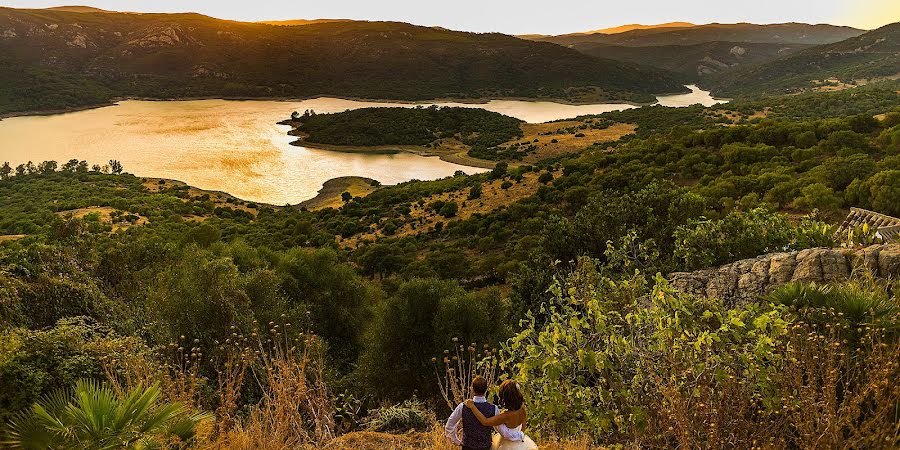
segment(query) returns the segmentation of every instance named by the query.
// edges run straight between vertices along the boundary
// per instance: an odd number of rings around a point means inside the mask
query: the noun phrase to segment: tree
[[[396,293],[379,305],[367,335],[365,352],[362,358],[363,373],[369,380],[369,386],[383,396],[393,399],[407,398],[415,392],[427,396],[435,394],[434,369],[431,358],[440,356],[455,337],[467,345],[473,342],[495,345],[507,337],[510,330],[508,301],[493,290],[476,293],[466,293],[456,282],[433,279],[414,279],[400,285]]]
[[[379,291],[356,273],[350,266],[338,262],[336,254],[329,250],[315,250],[296,248],[284,254],[277,266],[281,290],[287,299],[289,317],[293,315],[294,324],[301,320],[309,320],[310,329],[329,343],[329,353],[341,363],[348,363],[356,359],[361,345],[361,331],[368,320],[369,304],[375,304],[380,296]]]
[[[79,160],[75,159],[70,159],[70,160],[63,164],[62,169],[61,167],[62,172],[69,173],[75,173],[80,162]]]
[[[481,198],[482,194],[482,187],[481,183],[475,183],[470,189],[467,199],[471,200],[477,199]]]
[[[2,166],[0,166],[0,180],[4,180],[9,179],[13,171],[13,170],[10,165],[9,162],[4,162]]]
[[[554,177],[552,173],[548,171],[549,172],[545,172],[539,176],[538,181],[541,183],[546,184],[553,180]]]
[[[876,211],[893,216],[900,216],[900,170],[886,170],[878,173],[872,176],[867,183],[872,208]]]
[[[351,201],[353,197],[351,193],[347,191],[346,191],[341,194],[341,198],[344,203],[350,202]]]
[[[123,166],[120,161],[116,160],[109,160],[108,164],[110,169],[110,173],[115,174],[117,175],[122,173],[123,171]]]
[[[495,165],[494,169],[492,169],[491,174],[491,179],[498,179],[502,178],[507,175],[508,167],[508,163],[504,162],[500,162]]]
[[[16,166],[15,170],[15,174],[18,176],[22,176],[27,174],[27,169],[25,165],[24,164],[20,164]]]
[[[444,203],[439,212],[440,215],[447,218],[451,218],[456,216],[458,212],[458,203],[451,201]]]
[[[298,120],[300,117],[300,113],[296,111],[293,111],[291,114],[291,119],[294,120]]]
[[[230,258],[216,257],[203,250],[193,247],[157,277],[154,283],[149,286],[147,294],[148,310],[153,313],[158,324],[159,340],[163,342],[172,342],[183,336],[199,340],[204,345],[212,345],[216,340],[223,341],[230,335],[229,327],[233,325],[246,329],[251,321],[248,295],[244,289],[245,281]]]
[[[13,448],[31,449],[42,448],[72,448],[101,449],[124,448],[134,449],[161,448],[175,439],[187,443],[193,439],[196,426],[202,422],[211,419],[211,414],[193,411],[180,403],[160,403],[160,390],[158,382],[145,390],[141,384],[120,396],[112,387],[93,381],[79,380],[73,390],[58,391],[33,405],[31,409],[17,415],[11,421],[10,440],[6,443]]]
[[[47,161],[41,162],[38,166],[38,172],[42,174],[47,174],[54,173],[57,169],[58,165],[56,161],[49,160],[51,161]]]

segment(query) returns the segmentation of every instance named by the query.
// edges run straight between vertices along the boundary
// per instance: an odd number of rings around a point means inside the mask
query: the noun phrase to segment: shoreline
[[[9,112],[0,114],[0,120],[17,117],[50,116],[90,110],[113,106],[125,101],[165,102],[218,100],[231,101],[268,101],[289,103],[324,98],[359,102],[388,103],[412,105],[424,105],[440,103],[456,103],[470,105],[485,105],[493,101],[517,101],[537,103],[544,102],[570,106],[582,106],[600,104],[619,104],[637,107],[655,105],[659,100],[649,103],[607,99],[603,100],[577,101],[558,98],[510,97],[455,98],[449,97],[420,100],[371,98],[320,94],[300,97],[288,97],[284,96],[268,97],[240,96],[231,97],[225,96],[205,96],[166,98],[133,96],[123,97],[117,97],[101,103],[73,107],[61,109],[39,110],[31,110],[16,112]],[[665,96],[686,94],[682,93],[660,93],[655,96]]]
[[[347,153],[372,154],[389,154],[408,153],[426,157],[437,157],[442,161],[464,166],[482,169],[493,169],[499,161],[491,161],[468,156],[467,150],[459,152],[447,149],[444,150],[411,145],[354,146],[348,146],[307,142],[300,138],[290,143],[291,146],[320,150]]]
[[[339,206],[344,203],[341,198],[341,194],[346,191],[356,191],[356,194],[364,193],[366,195],[379,189],[383,186],[376,180],[370,178],[357,176],[342,176],[326,180],[318,191],[316,196],[291,206],[295,208],[313,210],[329,207]]]
[[[699,84],[683,85],[690,91],[686,92],[673,92],[652,94],[656,97],[653,102],[641,102],[612,99],[573,100],[551,97],[493,97],[463,98],[443,97],[419,100],[359,97],[338,95],[320,94],[305,96],[200,96],[167,98],[134,96],[114,97],[105,102],[61,109],[40,110],[0,113],[0,120],[18,117],[41,116],[48,116],[71,113],[113,106],[125,101],[167,102],[188,101],[222,100],[229,101],[268,101],[289,103],[324,98],[360,102],[387,103],[414,105],[423,105],[441,103],[456,103],[470,105],[485,105],[493,101],[516,101],[536,103],[544,102],[570,106],[580,106],[604,104],[629,105],[635,107],[651,106],[659,104],[659,97],[689,94],[695,90],[704,90]],[[734,99],[714,97],[710,92],[710,97],[715,100],[727,102]]]

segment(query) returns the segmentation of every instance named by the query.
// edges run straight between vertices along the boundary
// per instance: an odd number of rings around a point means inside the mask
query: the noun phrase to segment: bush
[[[472,200],[481,198],[482,194],[482,187],[481,183],[476,183],[471,187],[467,197],[467,199]]]
[[[444,203],[439,210],[439,214],[444,217],[449,218],[455,217],[458,212],[458,203],[451,201]]]
[[[540,436],[590,436],[595,443],[651,448],[743,448],[747,442],[774,442],[776,448],[834,448],[853,443],[861,448],[892,448],[898,441],[895,412],[900,398],[900,389],[892,380],[900,375],[900,348],[882,326],[857,327],[839,322],[841,316],[829,303],[805,302],[819,315],[830,316],[831,321],[813,322],[799,320],[795,310],[779,304],[759,303],[728,309],[720,299],[697,298],[677,293],[659,276],[651,289],[641,275],[617,281],[601,276],[592,260],[582,259],[576,272],[550,288],[552,296],[544,304],[547,320],[539,323],[530,317],[524,329],[506,344],[507,370],[523,386],[529,409],[529,420]],[[881,300],[853,300],[852,304],[869,307]],[[859,339],[845,339],[849,330],[858,330]],[[900,317],[890,312],[890,324],[897,324]],[[861,295],[884,296],[876,290]]]
[[[735,211],[720,220],[695,220],[684,226],[678,228],[675,233],[676,242],[675,255],[685,270],[694,270],[727,263],[767,253],[820,246],[830,246],[835,243],[829,226],[812,218],[806,218],[796,225],[790,222],[787,215],[772,212],[765,208],[755,208],[748,212]]]
[[[427,431],[431,429],[435,421],[434,415],[427,409],[423,403],[416,399],[411,399],[396,405],[380,408],[370,411],[366,421],[366,427],[371,431],[389,433],[404,433],[412,431]]]
[[[553,180],[554,178],[553,174],[550,172],[544,172],[538,177],[538,181],[541,183],[546,184]]]

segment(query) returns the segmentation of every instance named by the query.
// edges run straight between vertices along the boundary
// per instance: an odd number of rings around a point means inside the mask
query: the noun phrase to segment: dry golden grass
[[[150,193],[156,193],[166,189],[187,187],[187,193],[192,198],[208,195],[210,200],[215,207],[231,208],[237,210],[242,210],[255,216],[258,212],[258,208],[252,208],[239,199],[224,192],[199,189],[188,185],[180,181],[156,178],[145,178],[142,184]],[[206,218],[195,218],[187,217],[187,219],[201,221]],[[278,208],[278,206],[270,205],[265,205],[274,208]]]
[[[396,232],[393,236],[409,236],[432,231],[436,223],[441,222],[445,223],[450,220],[465,220],[476,214],[485,214],[535,194],[542,183],[538,182],[539,173],[530,172],[523,175],[523,179],[507,189],[502,189],[501,186],[505,180],[495,180],[482,184],[482,194],[480,198],[472,200],[467,199],[470,188],[433,195],[422,199],[423,205],[413,204],[408,219]],[[456,217],[446,218],[426,208],[432,203],[438,200],[445,201],[454,201],[460,206]],[[362,233],[340,241],[340,245],[354,247],[360,242],[385,236],[379,230],[374,232]]]
[[[634,133],[637,127],[635,124],[616,123],[605,129],[584,129],[573,133],[564,130],[583,126],[587,123],[598,123],[598,119],[592,119],[588,122],[572,120],[532,124],[527,122],[520,125],[524,136],[505,142],[501,147],[509,146],[518,142],[536,146],[537,150],[528,155],[520,161],[509,161],[511,167],[538,162],[547,159],[578,152],[595,143],[614,142],[627,135]],[[497,162],[478,158],[469,155],[470,146],[463,144],[458,137],[438,139],[431,147],[412,145],[389,145],[360,147],[309,143],[309,147],[326,150],[356,153],[379,153],[403,151],[426,156],[437,156],[447,162],[481,168],[493,168]],[[304,145],[301,138],[299,145]],[[584,135],[576,137],[577,133]]]
[[[379,189],[379,187],[373,184],[373,180],[361,177],[352,177],[342,177],[336,178],[326,181],[316,197],[301,203],[298,206],[306,208],[313,211],[328,208],[340,208],[344,203],[342,196],[343,192],[348,192],[354,197],[364,197]]]
[[[771,111],[771,108],[766,107],[761,111],[756,111],[752,114],[748,116],[740,112],[726,109],[721,109],[710,111],[706,113],[710,118],[715,119],[724,118],[728,120],[728,123],[722,123],[726,126],[733,126],[738,124],[745,120],[750,121],[767,117]]]
[[[21,239],[27,236],[28,235],[21,234],[17,234],[15,235],[0,235],[0,242],[9,241],[13,241]]]
[[[605,129],[594,129],[590,128],[573,133],[554,134],[559,131],[584,125],[584,121],[564,121],[533,124],[523,124],[522,129],[524,133],[524,137],[507,142],[504,146],[517,142],[530,143],[538,149],[524,158],[522,162],[527,164],[564,155],[576,153],[595,143],[601,143],[614,142],[627,135],[633,134],[637,127],[633,124],[616,123]],[[583,137],[576,137],[577,134],[583,134]]]
[[[149,219],[138,214],[125,211],[120,211],[123,217],[127,215],[132,214],[139,218],[133,223],[121,220],[114,222],[111,215],[118,210],[111,207],[102,207],[94,206],[92,207],[82,208],[58,212],[57,214],[61,216],[70,216],[74,218],[80,219],[90,214],[99,214],[100,222],[112,225],[113,231],[124,230],[132,226],[141,226],[149,223]]]
[[[459,450],[459,447],[452,445],[444,435],[442,426],[437,425],[430,433],[413,433],[400,435],[368,432],[354,432],[338,437],[322,447],[327,450],[384,450],[388,449],[395,450]],[[593,445],[586,439],[558,440],[553,439],[545,441],[537,442],[540,450],[598,450],[602,448]]]

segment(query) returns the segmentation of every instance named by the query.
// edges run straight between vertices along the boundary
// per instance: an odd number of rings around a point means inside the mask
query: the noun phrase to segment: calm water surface
[[[451,175],[458,170],[473,174],[483,170],[407,153],[375,154],[343,153],[288,145],[294,139],[286,134],[290,127],[275,125],[295,111],[313,110],[324,113],[374,106],[415,106],[408,104],[365,102],[328,98],[318,98],[297,102],[205,100],[197,101],[124,101],[115,106],[58,115],[10,118],[0,121],[0,160],[16,165],[28,161],[83,159],[100,165],[111,159],[121,160],[127,171],[139,176],[177,179],[203,189],[224,191],[243,199],[274,204],[294,204],[313,197],[327,179],[352,175],[373,178],[385,184],[393,184],[414,179],[435,179]],[[541,122],[632,107],[623,104],[567,105],[549,102],[506,101],[496,100],[485,104],[439,103],[448,106],[480,107],[532,122]],[[697,90],[689,94],[659,98],[660,103],[669,106],[716,102],[705,92]]]

